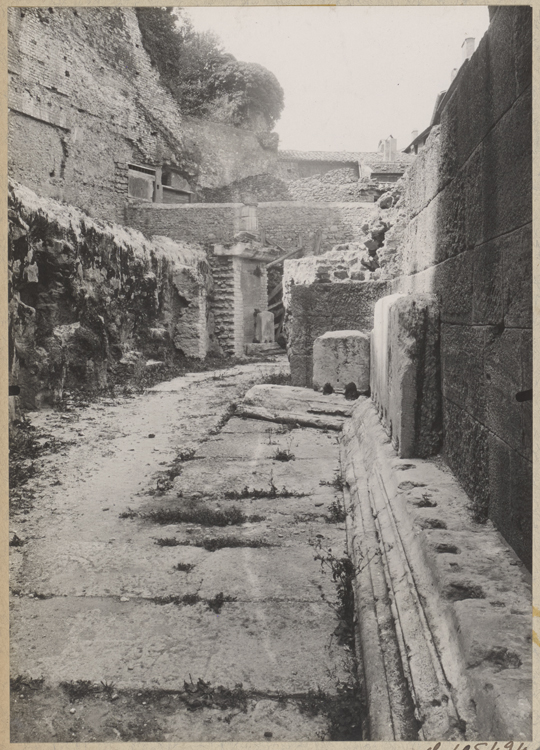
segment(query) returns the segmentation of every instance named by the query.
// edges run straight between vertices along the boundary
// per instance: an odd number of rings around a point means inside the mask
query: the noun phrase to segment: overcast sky
[[[477,45],[488,26],[488,6],[435,6],[261,7],[191,7],[187,9],[197,30],[214,30],[229,51],[239,60],[261,63],[276,75],[285,92],[285,108],[276,128],[282,149],[376,151],[379,140],[391,134],[398,140],[398,148],[403,149],[410,143],[412,129],[422,131],[429,123],[437,93],[448,88],[452,68],[461,66],[461,46],[466,36],[474,36]]]

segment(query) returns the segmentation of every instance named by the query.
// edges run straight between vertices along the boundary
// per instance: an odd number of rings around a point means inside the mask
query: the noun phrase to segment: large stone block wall
[[[148,359],[181,362],[185,356],[200,358],[206,355],[213,342],[212,322],[208,304],[213,282],[205,251],[199,246],[177,243],[163,236],[149,242],[138,232],[121,226],[90,219],[78,210],[38,196],[27,188],[13,183],[9,191],[9,360],[10,382],[21,387],[20,404],[31,410],[58,401],[65,386],[96,391],[143,371]]]
[[[368,281],[366,282],[346,282],[338,284],[315,283],[308,285],[295,285],[291,287],[286,324],[288,340],[288,350],[291,370],[292,386],[312,387],[313,365],[313,342],[328,331],[349,330],[357,330],[368,332],[373,328],[373,314],[376,301],[387,294],[388,286],[386,282]]]
[[[184,117],[178,105],[161,83],[143,47],[134,8],[13,8],[9,9],[8,38],[9,102],[9,176],[40,194],[72,204],[99,218],[121,222],[127,197],[127,162],[160,164],[172,158],[195,173],[199,169],[199,184],[212,187],[270,170],[276,159],[276,151],[262,148],[256,133],[218,123]]]
[[[440,126],[433,131],[426,147],[409,170],[405,198],[411,220],[399,251],[402,275],[391,284],[392,292],[435,292],[441,312],[441,344],[444,432],[444,456],[470,496],[478,519],[490,517],[527,565],[531,564],[532,510],[532,401],[517,401],[516,394],[532,388],[532,255],[531,8],[524,6],[499,6],[493,15],[489,29],[472,58],[461,69],[442,112]]]

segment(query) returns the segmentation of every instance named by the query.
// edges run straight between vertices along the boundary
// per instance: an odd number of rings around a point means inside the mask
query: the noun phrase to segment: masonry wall
[[[210,261],[214,286],[214,291],[211,306],[211,313],[213,317],[215,334],[216,338],[224,353],[228,355],[235,355],[240,344],[236,341],[235,334],[238,312],[235,308],[235,299],[240,290],[240,278],[233,264],[233,256],[216,256],[210,254]]]
[[[374,209],[373,204],[365,203],[330,203],[275,202],[271,203],[259,203],[258,210],[259,227],[265,229],[269,241],[280,245],[285,248],[295,246],[300,236],[306,238],[318,231],[322,231],[321,253],[331,249],[336,243],[359,241],[364,237],[362,227],[372,216]]]
[[[376,209],[373,204],[357,203],[318,203],[270,202],[258,204],[257,211],[259,229],[264,230],[269,243],[276,243],[286,249],[297,245],[302,235],[305,245],[319,230],[322,234],[319,252],[329,250],[338,242],[359,241],[365,237],[361,227],[371,220]],[[231,243],[238,228],[239,204],[195,204],[167,205],[131,202],[126,209],[126,223],[143,232],[146,236],[163,235],[176,239],[198,242]]]
[[[232,242],[238,226],[238,218],[240,214],[241,204],[194,204],[168,205],[131,202],[126,208],[125,223],[139,230],[148,237],[159,235],[167,236],[173,239],[183,238],[187,241],[192,241],[204,243],[225,243]]]
[[[312,387],[313,358],[312,353],[315,339],[328,331],[343,330],[358,330],[369,332],[373,327],[373,314],[376,301],[388,293],[388,282],[368,281],[367,282],[319,283],[292,286],[290,290],[290,300],[287,311],[286,325],[292,384],[301,387]]]
[[[402,276],[393,282],[392,291],[435,291],[441,306],[441,345],[445,459],[466,489],[478,518],[490,517],[523,560],[530,566],[532,551],[532,401],[517,401],[516,394],[532,388],[532,299],[531,8],[523,6],[499,6],[492,16],[490,27],[472,58],[461,69],[442,112],[440,126],[432,132],[425,148],[409,171],[405,199],[411,217],[400,252]]]
[[[12,178],[43,195],[75,205],[95,217],[122,222],[127,195],[127,164],[131,162],[161,165],[165,160],[178,164],[192,183],[212,187],[270,170],[277,157],[276,150],[263,148],[256,133],[218,123],[184,117],[175,101],[163,86],[143,47],[134,8],[11,8],[8,13],[9,127],[9,173]]]

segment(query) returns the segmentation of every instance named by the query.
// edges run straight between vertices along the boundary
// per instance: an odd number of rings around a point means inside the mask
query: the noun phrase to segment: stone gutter
[[[348,516],[348,545],[356,569],[355,592],[358,638],[369,721],[370,741],[418,739],[425,740],[530,740],[532,732],[531,587],[528,572],[490,521],[481,525],[474,522],[467,508],[470,500],[441,459],[398,459],[370,399],[357,400],[351,419],[345,421],[342,434],[342,467]]]

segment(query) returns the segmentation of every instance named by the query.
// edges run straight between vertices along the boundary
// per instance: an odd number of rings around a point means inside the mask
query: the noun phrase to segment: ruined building
[[[390,135],[373,154],[280,153],[272,134],[184,116],[159,80],[142,45],[135,12],[132,8],[11,9],[9,15],[10,60],[10,373],[24,406],[34,408],[58,398],[65,384],[76,382],[103,388],[116,368],[143,368],[148,362],[183,356],[238,355],[258,340],[257,315],[268,310],[268,265],[285,254],[283,284],[287,346],[293,387],[331,386],[326,363],[338,362],[345,345],[370,361],[355,389],[363,395],[342,433],[342,457],[355,575],[356,606],[372,740],[531,737],[530,571],[532,566],[532,295],[531,8],[524,6],[490,7],[491,26],[474,53],[468,42],[463,65],[437,100],[432,121],[401,154]],[[334,381],[335,391],[351,384]]]

